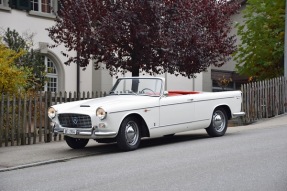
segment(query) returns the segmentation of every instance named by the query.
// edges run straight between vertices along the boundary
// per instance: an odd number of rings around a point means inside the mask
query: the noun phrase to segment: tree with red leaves
[[[235,36],[229,35],[231,29],[230,16],[238,10],[239,6],[237,3],[226,0],[84,0],[79,1],[69,0],[61,0],[61,8],[56,19],[56,24],[52,27],[48,29],[49,35],[54,41],[56,46],[63,43],[68,51],[75,50],[78,56],[72,57],[70,55],[66,64],[74,63],[78,63],[81,67],[85,67],[92,62],[96,70],[100,67],[100,63],[104,63],[111,75],[116,75],[120,73],[132,72],[132,76],[138,76],[140,72],[145,72],[151,74],[161,74],[167,72],[172,74],[193,77],[198,73],[206,70],[210,65],[221,66],[230,58],[230,54],[234,52],[235,48]],[[67,52],[63,54],[68,56]]]

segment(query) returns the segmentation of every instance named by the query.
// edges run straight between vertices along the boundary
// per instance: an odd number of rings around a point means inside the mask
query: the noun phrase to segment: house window
[[[44,91],[46,91],[57,92],[58,88],[58,74],[57,69],[53,61],[46,56],[45,57],[45,61],[47,76],[46,74],[47,80],[47,81],[44,87]]]
[[[224,91],[228,91],[235,90],[235,83],[232,81],[231,80],[228,84],[222,85],[224,84],[220,84],[218,80],[212,80],[212,91],[215,92]]]
[[[51,13],[51,6],[52,8],[51,0],[33,0],[29,1],[31,2],[31,10],[45,13]]]

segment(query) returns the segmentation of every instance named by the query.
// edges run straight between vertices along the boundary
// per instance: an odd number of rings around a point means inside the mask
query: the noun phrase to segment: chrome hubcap
[[[139,135],[139,132],[137,124],[134,122],[129,122],[126,126],[125,131],[126,129],[125,134],[126,140],[129,145],[135,145],[137,143]]]
[[[224,113],[221,111],[216,111],[213,116],[213,126],[217,132],[220,132],[225,128],[226,122]]]

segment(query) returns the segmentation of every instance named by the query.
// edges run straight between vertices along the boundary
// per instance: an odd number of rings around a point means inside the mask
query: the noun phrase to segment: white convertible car
[[[138,149],[142,137],[150,137],[150,138],[171,135],[176,133],[198,129],[205,129],[209,135],[214,137],[223,136],[227,129],[228,120],[234,117],[245,115],[241,110],[242,95],[240,91],[233,91],[212,93],[189,91],[168,91],[164,90],[165,79],[158,77],[131,77],[129,78],[119,78],[116,82],[109,95],[105,97],[66,103],[52,106],[48,109],[48,116],[52,120],[51,125],[54,133],[64,135],[66,142],[71,148],[78,149],[85,147],[90,139],[93,139],[100,143],[117,142],[120,149],[128,151]]]

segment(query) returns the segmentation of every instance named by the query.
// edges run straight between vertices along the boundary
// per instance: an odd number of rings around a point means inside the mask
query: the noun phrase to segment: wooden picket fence
[[[64,92],[57,93],[45,92],[36,94],[19,96],[2,94],[0,98],[0,147],[7,146],[35,144],[39,142],[48,142],[61,140],[64,138],[59,135],[53,136],[49,125],[50,121],[47,116],[47,111],[48,107],[54,104],[64,103],[72,101],[94,98],[106,96],[106,92],[93,92],[71,93]],[[239,120],[241,124],[248,124],[263,118],[267,118],[282,114],[286,112],[286,96],[287,88],[286,81],[284,77],[246,84],[241,87],[243,99],[242,109],[247,114]]]
[[[243,124],[248,124],[263,118],[268,118],[276,116],[285,113],[287,104],[286,99],[287,86],[285,77],[280,77],[273,79],[250,83],[242,85],[241,90],[243,94],[243,98],[242,109],[246,114],[242,119]]]
[[[47,116],[47,110],[49,106],[56,104],[64,103],[79,100],[101,97],[105,96],[107,94],[104,92],[96,92],[70,93],[64,92],[56,93],[46,92],[42,93],[14,96],[16,95],[8,95],[2,94],[0,98],[0,147],[4,146],[25,145],[35,144],[39,142],[48,142],[55,141],[64,139],[60,136],[53,136],[49,125],[50,121]]]

